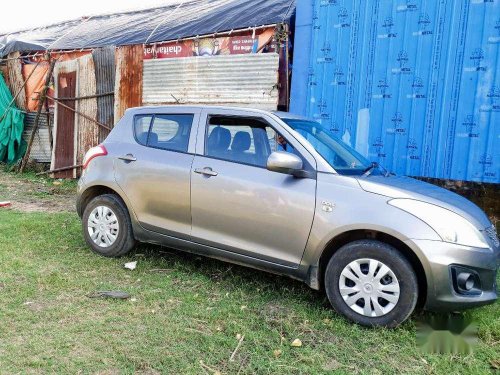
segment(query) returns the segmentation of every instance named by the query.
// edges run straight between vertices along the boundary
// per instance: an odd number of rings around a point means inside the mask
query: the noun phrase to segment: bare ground
[[[10,201],[11,205],[0,209],[15,210],[25,212],[67,212],[75,210],[76,181],[56,180],[43,177],[38,177],[33,174],[25,174],[21,175],[5,171],[0,168],[0,202]]]

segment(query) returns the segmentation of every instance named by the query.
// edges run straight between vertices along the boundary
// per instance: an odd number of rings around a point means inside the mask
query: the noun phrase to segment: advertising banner
[[[274,28],[270,28],[236,34],[231,36],[219,37],[212,37],[173,42],[169,42],[146,46],[144,49],[144,60],[155,59],[203,56],[232,55],[274,52],[276,51],[274,40]]]

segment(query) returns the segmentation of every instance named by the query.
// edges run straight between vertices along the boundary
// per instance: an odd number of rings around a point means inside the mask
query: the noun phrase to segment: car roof
[[[226,106],[214,105],[185,105],[175,104],[173,105],[145,106],[129,108],[127,111],[136,112],[140,111],[157,110],[165,110],[170,108],[195,109],[220,109],[235,110],[251,112],[262,114],[273,114],[277,116],[282,119],[293,119],[308,120],[307,118],[302,116],[287,112],[281,111],[270,111],[259,109],[247,107]]]
[[[180,108],[185,110],[192,109],[223,109],[239,111],[248,111],[258,113],[263,113],[268,114],[273,112],[254,108],[244,107],[229,106],[207,105],[193,105],[185,104],[187,105],[177,104],[172,105],[145,106],[143,106],[130,108],[126,110],[133,112],[141,111],[156,110],[160,110],[164,111],[164,110]]]

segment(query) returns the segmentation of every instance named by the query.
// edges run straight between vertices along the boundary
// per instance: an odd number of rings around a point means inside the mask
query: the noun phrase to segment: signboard
[[[160,43],[144,47],[144,60],[155,59],[189,57],[203,56],[234,55],[269,52],[276,52],[274,37],[274,28],[268,28],[259,30],[254,32],[250,31],[243,33],[235,34],[234,36],[216,37],[212,37],[172,42]]]

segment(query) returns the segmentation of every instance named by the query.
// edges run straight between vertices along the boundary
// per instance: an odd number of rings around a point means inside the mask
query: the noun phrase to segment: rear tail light
[[[98,146],[91,148],[86,154],[83,160],[83,169],[86,169],[88,165],[94,158],[107,155],[108,153],[104,145],[98,145]]]

